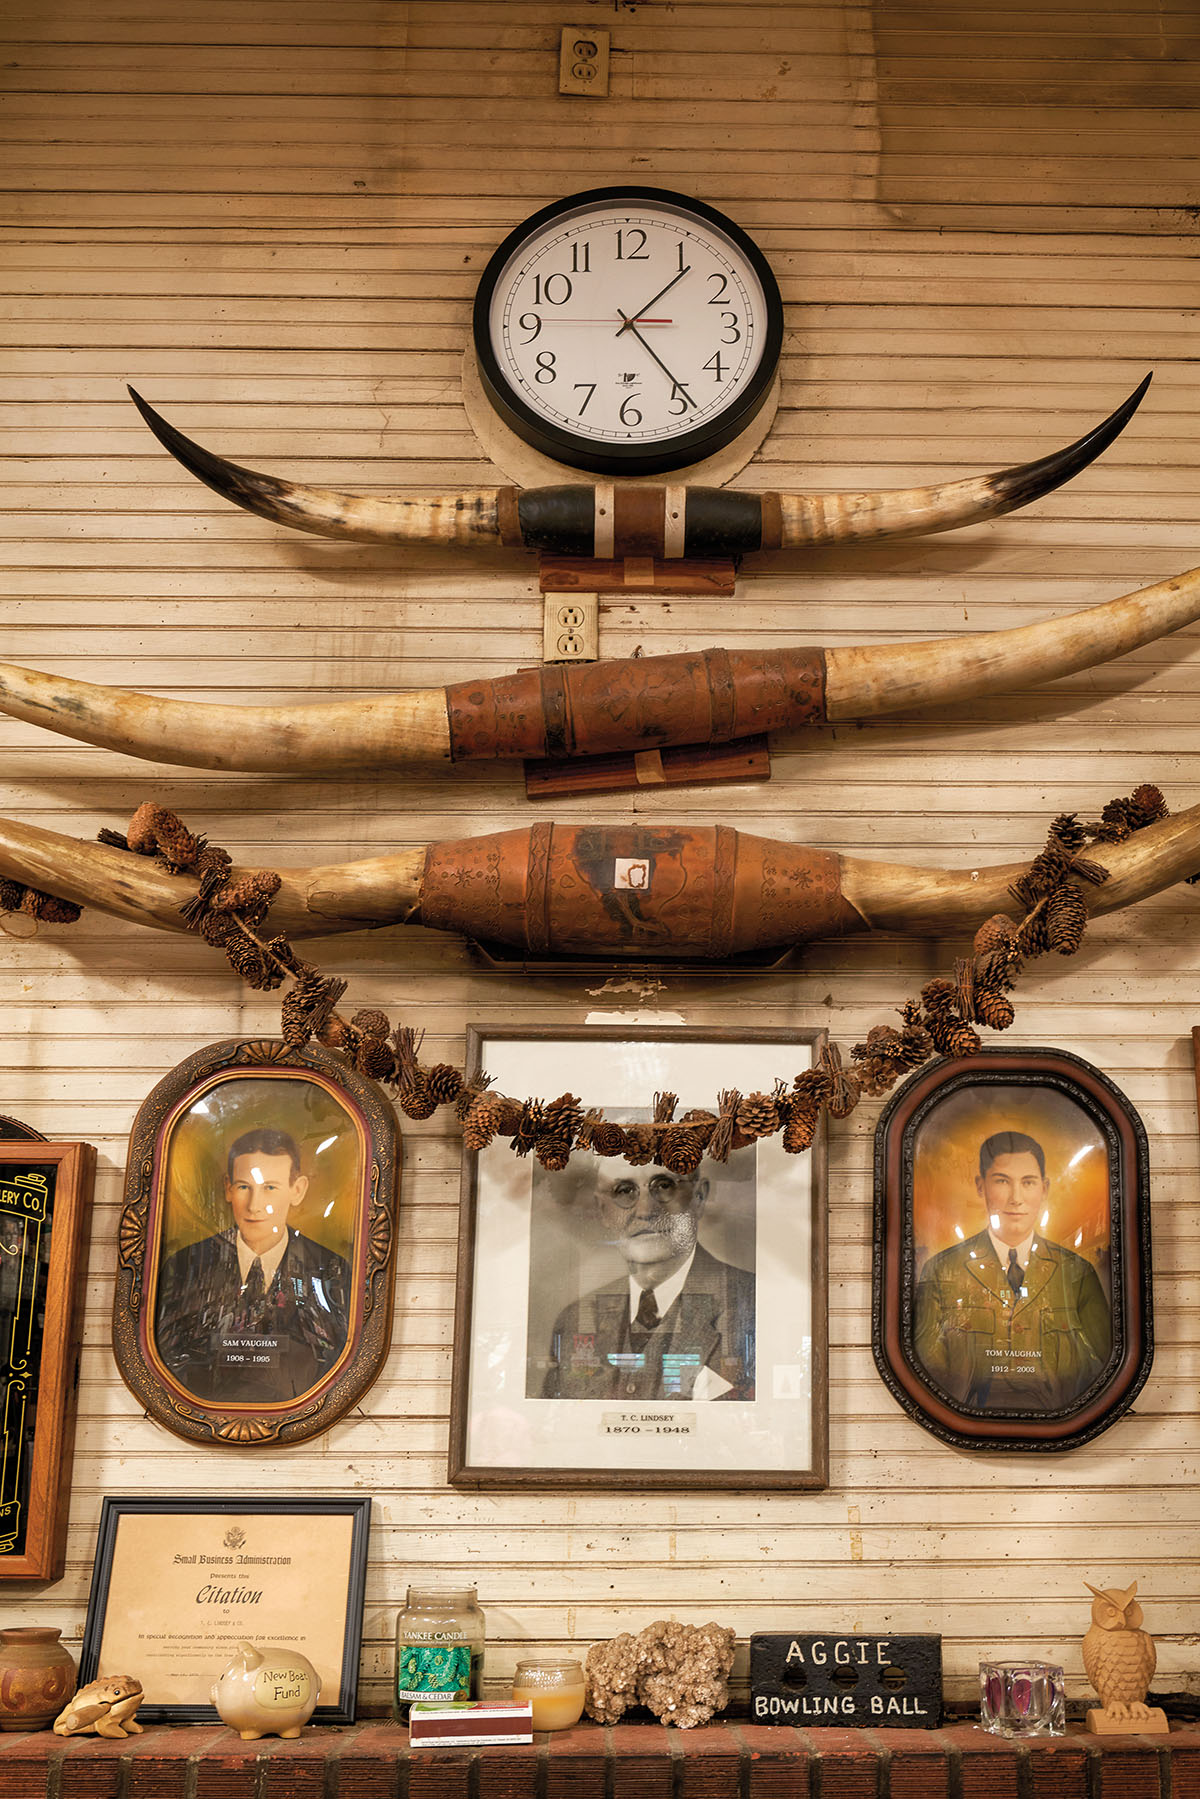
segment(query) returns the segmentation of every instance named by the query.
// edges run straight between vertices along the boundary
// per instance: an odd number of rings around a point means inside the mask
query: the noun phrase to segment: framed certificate
[[[146,1693],[138,1715],[142,1722],[220,1722],[209,1692],[240,1642],[299,1650],[312,1662],[321,1684],[313,1723],[346,1724],[354,1721],[371,1499],[302,1496],[277,1498],[105,1498],[80,1661],[80,1684],[119,1674],[134,1674]]]

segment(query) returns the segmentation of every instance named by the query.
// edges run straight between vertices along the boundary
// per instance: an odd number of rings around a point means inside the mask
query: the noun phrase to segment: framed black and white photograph
[[[133,1673],[145,1689],[139,1722],[220,1722],[209,1692],[240,1643],[299,1651],[312,1663],[321,1687],[312,1723],[354,1723],[371,1504],[370,1498],[326,1496],[147,1497],[104,1498],[80,1662],[80,1683]]]
[[[826,1417],[823,1139],[803,1154],[788,1154],[777,1134],[733,1150],[725,1163],[704,1158],[693,1176],[577,1149],[563,1170],[551,1171],[499,1140],[466,1161],[460,1236],[449,1479],[463,1486],[820,1487],[826,1482]],[[680,1115],[694,1106],[714,1109],[719,1090],[765,1091],[813,1066],[817,1033],[594,1029],[531,1031],[479,1026],[470,1032],[469,1063],[507,1095],[554,1094],[567,1086],[615,1122],[649,1121],[658,1092],[678,1094]]]
[[[161,1081],[140,1109],[131,1138],[114,1310],[114,1349],[121,1374],[152,1415],[183,1437],[240,1446],[300,1440],[325,1429],[363,1395],[380,1370],[390,1339],[399,1137],[393,1108],[382,1090],[315,1045],[297,1052],[278,1041],[230,1041],[198,1052]]]
[[[876,1143],[874,1354],[883,1379],[911,1416],[947,1441],[995,1449],[1063,1448],[1088,1440],[1121,1416],[1146,1378],[1152,1354],[1148,1170],[1146,1135],[1130,1103],[1100,1071],[1064,1051],[999,1048],[919,1072],[897,1093],[880,1119]]]

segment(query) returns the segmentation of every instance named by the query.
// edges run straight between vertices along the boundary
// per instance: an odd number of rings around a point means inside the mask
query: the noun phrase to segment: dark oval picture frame
[[[381,1088],[317,1045],[298,1050],[279,1040],[234,1039],[201,1048],[162,1079],[140,1107],[132,1129],[120,1226],[112,1341],[119,1372],[148,1414],[183,1439],[229,1447],[270,1447],[318,1436],[360,1401],[380,1372],[390,1346],[400,1140],[394,1109]]]
[[[1102,1433],[1127,1411],[1149,1374],[1153,1353],[1148,1144],[1141,1119],[1113,1081],[1083,1059],[1062,1050],[997,1047],[965,1060],[944,1061],[914,1075],[890,1100],[876,1129],[872,1348],[882,1381],[911,1418],[945,1443],[969,1449],[1053,1451],[1079,1446]]]

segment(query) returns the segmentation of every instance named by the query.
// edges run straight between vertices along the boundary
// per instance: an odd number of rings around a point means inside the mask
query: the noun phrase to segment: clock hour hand
[[[637,328],[633,317],[628,316],[618,308],[618,314],[623,320],[622,331],[628,328],[642,345],[653,360],[672,383],[673,395],[678,394],[689,404],[694,405],[684,386],[678,380]],[[650,301],[651,306],[656,302]]]
[[[643,316],[690,271],[690,265],[682,269],[654,296],[632,315],[627,315],[618,309],[619,315],[624,322],[615,335],[620,336],[629,328],[636,331],[634,321]]]

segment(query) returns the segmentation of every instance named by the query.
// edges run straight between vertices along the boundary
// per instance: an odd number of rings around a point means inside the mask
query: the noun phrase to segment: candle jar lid
[[[518,1661],[514,1678],[514,1686],[543,1688],[570,1687],[584,1684],[583,1668],[577,1659],[557,1657],[538,1657]]]

